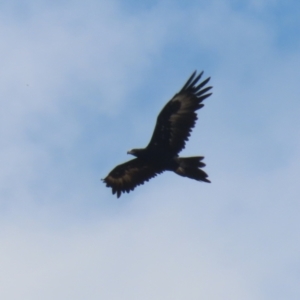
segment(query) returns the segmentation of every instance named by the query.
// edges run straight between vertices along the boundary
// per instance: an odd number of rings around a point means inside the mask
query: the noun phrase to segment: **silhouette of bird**
[[[136,158],[117,166],[102,180],[108,187],[112,188],[112,193],[117,195],[118,199],[122,193],[133,191],[136,186],[140,185],[161,173],[165,171],[172,171],[181,176],[190,178],[198,181],[211,182],[207,179],[208,175],[201,169],[206,165],[202,162],[204,156],[186,157],[179,157],[178,153],[183,150],[197,119],[196,111],[204,106],[203,101],[212,94],[207,92],[212,88],[211,86],[205,87],[209,81],[210,77],[198,84],[203,72],[196,76],[196,70],[190,77],[182,88],[164,107],[158,115],[156,125],[151,139],[146,148],[140,149],[133,149],[127,152]]]

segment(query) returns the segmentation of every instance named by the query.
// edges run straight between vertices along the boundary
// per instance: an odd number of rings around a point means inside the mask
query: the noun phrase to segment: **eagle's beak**
[[[127,154],[132,154],[132,153],[131,149],[130,151],[127,151]]]

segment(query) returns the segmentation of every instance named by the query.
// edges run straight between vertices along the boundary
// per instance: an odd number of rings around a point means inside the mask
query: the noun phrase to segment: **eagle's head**
[[[136,157],[139,157],[140,156],[143,151],[144,153],[144,149],[133,149],[129,151],[128,150],[127,154],[130,154]]]

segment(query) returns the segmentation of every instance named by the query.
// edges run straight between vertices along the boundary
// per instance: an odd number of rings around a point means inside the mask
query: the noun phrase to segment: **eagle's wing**
[[[196,111],[205,105],[201,102],[212,94],[207,92],[213,87],[205,87],[205,86],[211,78],[208,78],[199,84],[197,84],[203,73],[202,71],[197,77],[195,71],[188,80],[181,90],[167,103],[158,116],[155,128],[151,139],[147,147],[149,149],[162,149],[170,153],[175,154],[179,153],[185,146],[185,143],[188,139],[197,119]]]
[[[112,188],[112,193],[115,194],[116,192],[118,199],[122,193],[133,191],[136,186],[141,185],[145,182],[159,174],[163,172],[163,169],[156,168],[137,158],[121,164],[116,167],[110,172],[106,178],[102,179],[106,184],[106,186]]]

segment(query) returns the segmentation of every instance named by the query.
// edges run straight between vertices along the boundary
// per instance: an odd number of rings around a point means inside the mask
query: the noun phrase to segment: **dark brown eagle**
[[[112,187],[112,193],[117,195],[118,199],[122,193],[133,191],[136,186],[141,185],[146,181],[165,171],[172,171],[181,176],[187,177],[198,181],[211,182],[207,179],[208,175],[200,168],[206,166],[202,161],[204,157],[200,156],[190,157],[179,157],[178,154],[184,148],[197,119],[196,111],[204,106],[203,101],[212,94],[207,92],[213,87],[204,87],[209,82],[209,78],[198,84],[203,72],[196,76],[196,70],[188,80],[180,91],[167,103],[158,116],[155,128],[151,140],[145,149],[134,149],[126,153],[137,157],[114,168],[103,181],[107,187]]]

